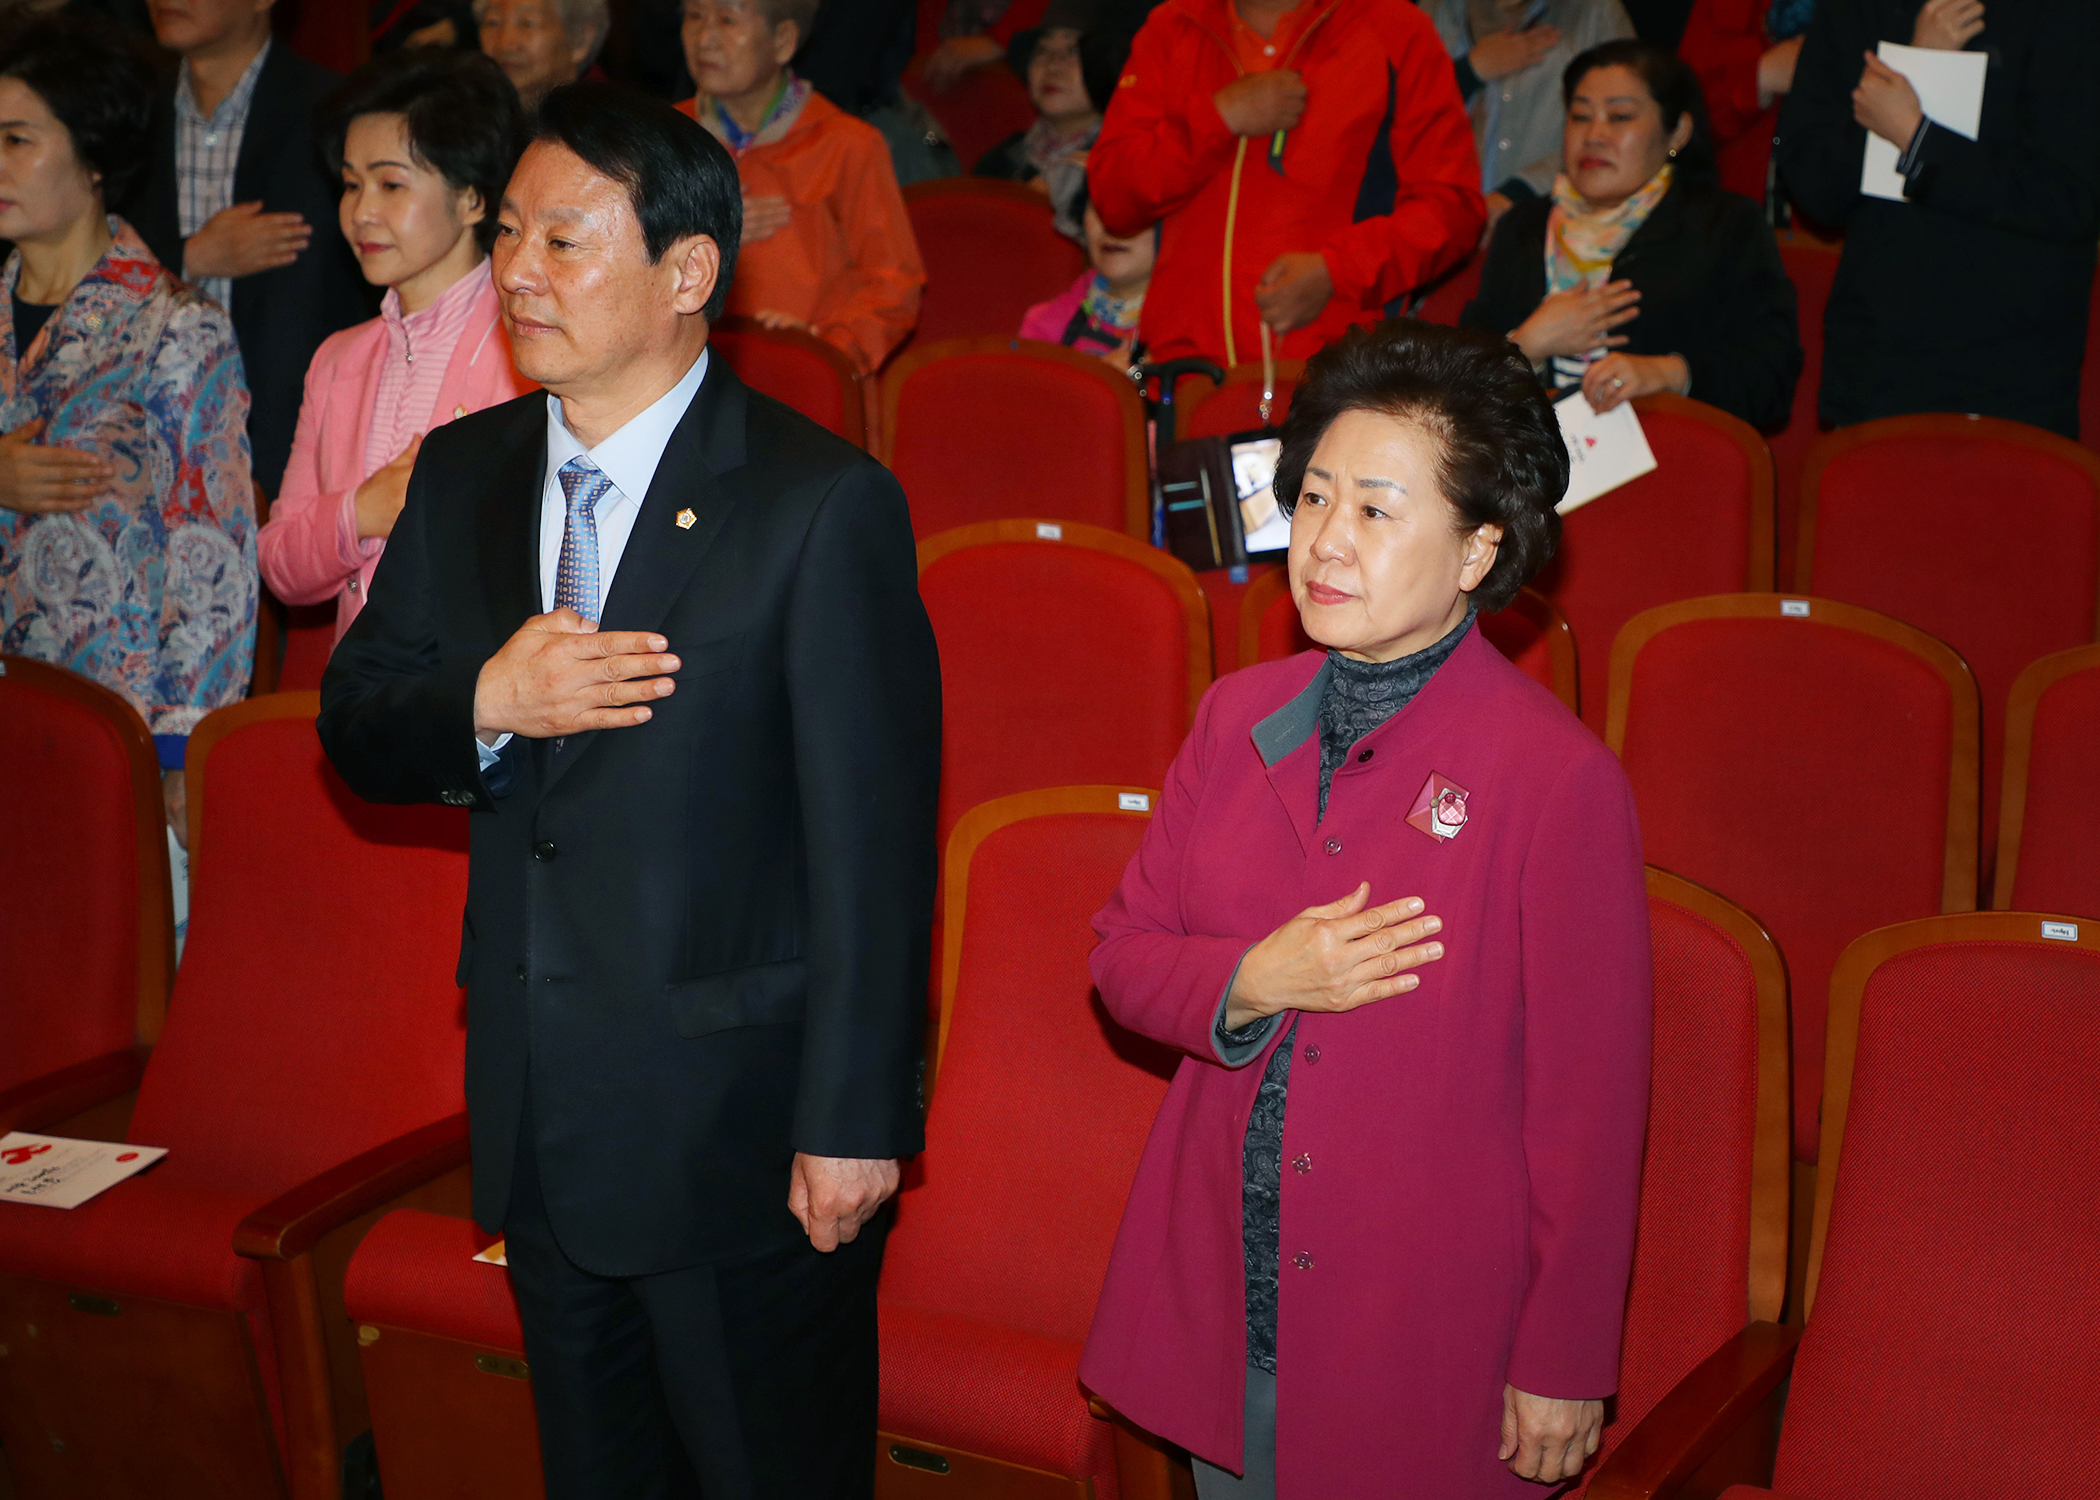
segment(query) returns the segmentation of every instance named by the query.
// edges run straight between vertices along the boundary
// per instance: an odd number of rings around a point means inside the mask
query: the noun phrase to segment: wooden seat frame
[[[949,340],[906,350],[881,376],[881,417],[876,456],[886,465],[894,467],[898,412],[903,386],[916,371],[940,360],[989,354],[1049,361],[1067,366],[1112,392],[1121,420],[1123,453],[1124,529],[1128,536],[1149,543],[1151,531],[1151,504],[1143,403],[1134,386],[1094,356],[1048,342],[992,335]]]
[[[2073,675],[2100,670],[2100,644],[2077,647],[2045,656],[2028,665],[2013,682],[2008,701],[1993,910],[2009,910],[2015,883],[2028,788],[2035,721],[2041,699],[2056,682]]]

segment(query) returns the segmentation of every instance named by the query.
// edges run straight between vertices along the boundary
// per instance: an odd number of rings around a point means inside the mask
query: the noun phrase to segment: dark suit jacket
[[[785,1207],[793,1152],[875,1159],[916,1153],[924,1141],[917,1095],[933,885],[941,703],[935,642],[917,592],[915,551],[904,495],[887,470],[786,407],[752,391],[716,359],[667,447],[609,591],[602,628],[662,632],[682,661],[677,688],[647,724],[547,741],[512,740],[485,781],[473,747],[472,704],[479,668],[540,604],[538,537],[545,454],[545,398],[536,393],[440,427],[427,437],[367,604],[333,656],[322,685],[321,740],[349,786],[371,801],[445,801],[473,808],[470,885],[459,974],[469,993],[468,1075],[477,1219],[493,1230],[504,1222],[529,1079],[532,1139],[550,1217],[569,1256],[598,1275],[644,1275],[789,1241],[802,1232]]]
[[[380,294],[366,282],[339,228],[340,175],[324,166],[315,134],[314,106],[341,81],[339,76],[299,56],[280,39],[273,43],[258,78],[236,165],[233,203],[261,200],[266,212],[299,212],[313,229],[310,245],[292,265],[233,280],[230,309],[251,400],[249,426],[255,478],[272,497],[277,493],[293,440],[307,365],[326,336],[375,315]],[[176,168],[175,83],[171,80],[156,100],[149,131],[149,167],[119,209],[165,266],[179,276],[184,266]]]
[[[1691,368],[1691,395],[1765,430],[1785,424],[1803,359],[1797,323],[1796,294],[1758,205],[1735,194],[1672,187],[1630,239],[1613,265],[1613,279],[1627,279],[1642,293],[1639,316],[1617,330],[1629,337],[1623,352],[1640,355],[1680,354]],[[1551,199],[1539,198],[1518,203],[1499,221],[1485,260],[1479,293],[1462,314],[1461,324],[1508,334],[1533,312],[1545,295],[1545,239]]]

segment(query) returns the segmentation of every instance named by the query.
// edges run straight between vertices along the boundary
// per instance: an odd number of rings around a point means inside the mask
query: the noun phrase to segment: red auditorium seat
[[[2100,447],[2100,275],[2096,275],[2088,317],[2086,351],[2081,376],[2080,407],[2080,439],[2089,446]]]
[[[1524,587],[1506,609],[1477,619],[1484,637],[1518,667],[1560,697],[1573,713],[1578,711],[1579,673],[1576,643],[1568,621],[1548,598]],[[1248,588],[1241,612],[1241,662],[1246,665],[1276,660],[1316,647],[1305,635],[1290,593],[1287,571],[1280,569],[1257,580]]]
[[[939,643],[944,691],[942,780],[939,821],[943,837],[972,806],[1009,793],[1088,781],[1152,785],[1162,781],[1211,679],[1208,610],[1193,574],[1169,554],[1116,533],[1073,524],[1022,520],[986,523],[942,533],[919,545],[920,588]]]
[[[1705,595],[1773,587],[1773,462],[1759,435],[1739,419],[1699,402],[1658,394],[1635,402],[1659,468],[1567,514],[1557,555],[1532,583],[1565,613],[1578,640],[1591,644],[1582,665],[1581,698],[1583,720],[1600,733],[1604,725],[1608,661],[1605,648],[1633,616],[1656,605]]]
[[[283,692],[318,690],[335,642],[337,607],[332,603],[319,605],[282,606],[282,659],[276,682],[268,691]]]
[[[464,1202],[463,1004],[453,978],[466,882],[466,815],[459,810],[362,804],[326,768],[314,729],[316,695],[289,693],[212,713],[188,741],[192,901],[188,942],[163,1033],[145,1068],[124,1140],[171,1148],[165,1161],[73,1211],[0,1203],[0,1425],[20,1499],[256,1500],[335,1495],[345,1440],[367,1426],[352,1337],[340,1303],[340,1267],[370,1221],[389,1202]]]
[[[1805,462],[1796,589],[1873,608],[1928,631],[1959,651],[1976,675],[1983,703],[1984,849],[1994,848],[2006,698],[2016,675],[2039,656],[2096,640],[2100,618],[2100,454],[2049,432],[1990,418],[1932,415],[1885,419],[1835,431],[1816,445]]]
[[[1223,383],[1214,387],[1206,376],[1185,377],[1176,396],[1183,413],[1178,419],[1176,436],[1182,439],[1226,435],[1263,427],[1260,407],[1266,373],[1262,363],[1231,366]],[[1293,392],[1303,377],[1303,360],[1278,360],[1275,369],[1270,426],[1281,427]]]
[[[970,70],[949,90],[937,93],[923,79],[924,56],[914,58],[901,79],[903,92],[925,104],[950,144],[964,173],[970,172],[985,153],[1011,135],[1028,130],[1038,119],[1024,83],[1003,60]]]
[[[1116,1027],[1101,1009],[1088,973],[1092,915],[1113,891],[1140,841],[1157,793],[1135,787],[1075,786],[1018,794],[973,808],[946,845],[941,1024],[923,1159],[901,1195],[880,1289],[882,1378],[877,1497],[887,1500],[937,1493],[973,1500],[1025,1495],[1066,1500],[1165,1500],[1168,1459],[1133,1430],[1091,1414],[1076,1371],[1129,1186],[1176,1060],[1171,1051]],[[1013,1212],[1022,1203],[1051,1206],[1049,1221]]]
[[[1150,539],[1150,500],[1143,405],[1133,385],[1098,359],[1057,345],[1000,337],[920,344],[898,358],[883,378],[879,457],[894,471],[909,499],[915,534],[922,538],[964,524],[1023,516],[1082,522]]]
[[[1476,251],[1457,267],[1429,287],[1414,315],[1418,320],[1448,326],[1458,326],[1464,309],[1478,294],[1486,257],[1484,251]]]
[[[912,348],[959,338],[1015,335],[1031,305],[1063,294],[1088,266],[1083,248],[1056,232],[1046,195],[1025,185],[998,180],[963,177],[913,183],[903,188],[903,197],[927,275]]]
[[[1936,1491],[1993,1500],[2078,1495],[2090,1488],[2095,1442],[2088,1380],[2100,1356],[2100,1299],[2092,1294],[2097,1221],[2086,1184],[2100,1168],[2100,1139],[2090,1106],[2100,1089],[2100,931],[2086,923],[2073,937],[2035,913],[1984,913],[1907,922],[1866,935],[1846,950],[1831,984],[1823,1179],[1815,1202],[1805,1330],[1755,1322],[1659,1403],[1589,1487],[1591,1500],[1671,1500],[1723,1490],[1723,1500],[1898,1500]],[[1745,1416],[1768,1413],[1789,1374],[1775,1464],[1769,1444],[1741,1441]]]
[[[1836,956],[1854,936],[1890,922],[1975,907],[1977,708],[1974,683],[1957,654],[1921,631],[1853,605],[1745,593],[1687,601],[1646,611],[1628,623],[1612,649],[1607,743],[1620,755],[1635,792],[1648,861],[1712,888],[1755,914],[1779,941],[1791,975],[1795,1065],[1794,1148],[1798,1160],[1815,1159],[1825,997]]]
[[[0,804],[0,904],[8,930],[0,954],[0,1134],[30,1097],[14,1095],[26,1085],[45,1111],[51,1109],[49,1075],[68,1075],[82,1107],[128,1089],[140,1066],[134,1049],[150,1046],[159,1035],[174,967],[172,914],[161,777],[150,731],[127,699],[89,679],[40,661],[0,656],[0,783],[9,789]]]
[[[1994,908],[2076,913],[2100,921],[2100,734],[2100,644],[2056,653],[2030,664],[2014,682],[2008,706],[2004,786],[1993,904]]]
[[[795,329],[769,330],[749,318],[729,317],[710,328],[708,342],[749,386],[789,406],[847,441],[866,447],[866,405],[863,380],[850,358],[835,346],[807,332]]]
[[[472,1259],[492,1240],[468,1219],[403,1208],[380,1220],[357,1248],[344,1279],[344,1307],[354,1324],[379,1469],[387,1495],[408,1500],[478,1500],[485,1496],[533,1500],[545,1495],[535,1411],[519,1318],[507,1270]]]
[[[1753,1320],[1778,1321],[1782,1307],[1787,1257],[1790,1122],[1786,969],[1778,948],[1753,918],[1709,890],[1651,867],[1647,873],[1655,979],[1654,1052],[1640,1214],[1618,1390],[1598,1453],[1602,1463],[1663,1395]]]
[[[1780,431],[1766,436],[1775,465],[1778,562],[1778,579],[1791,581],[1795,576],[1802,469],[1809,450],[1822,434],[1817,414],[1823,354],[1823,318],[1840,258],[1840,247],[1789,229],[1778,236],[1782,263],[1797,293],[1797,319],[1804,360],[1787,423]]]

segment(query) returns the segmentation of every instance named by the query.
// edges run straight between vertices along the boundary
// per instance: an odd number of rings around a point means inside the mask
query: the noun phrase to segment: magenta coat
[[[1314,724],[1327,667],[1315,653],[1240,671],[1213,686],[1169,775],[1160,808],[1116,895],[1097,917],[1092,970],[1107,1008],[1122,1024],[1186,1052],[1155,1123],[1122,1222],[1080,1371],[1082,1382],[1137,1423],[1236,1473],[1241,1465],[1246,1335],[1241,1216],[1243,1136],[1268,1053],[1234,1071],[1219,1062],[1211,1030],[1227,984],[1246,948],[1307,907],[1334,901],[1368,878],[1373,904],[1418,894],[1442,920],[1446,957],[1423,968],[1419,989],[1349,1014],[1300,1016],[1283,1143],[1277,1421],[1278,1494],[1286,1500],[1401,1494],[1447,1500],[1545,1494],[1496,1460],[1504,1383],[1551,1398],[1599,1398],[1614,1391],[1636,1216],[1648,1086],[1651,988],[1647,908],[1635,807],[1619,762],[1548,692],[1510,665],[1473,630],[1410,705],[1365,738],[1334,777],[1327,819],[1316,824],[1319,749]],[[1468,821],[1442,842],[1405,821],[1433,772],[1466,790]]]

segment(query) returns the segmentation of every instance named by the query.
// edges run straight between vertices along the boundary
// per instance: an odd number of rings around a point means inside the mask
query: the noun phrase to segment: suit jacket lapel
[[[658,464],[615,573],[600,620],[600,630],[646,631],[659,629],[722,528],[735,503],[735,495],[719,478],[745,463],[746,388],[722,358],[713,357],[697,394],[674,430]],[[598,730],[567,737],[560,753],[551,756],[546,785],[550,788],[597,741]]]
[[[476,530],[482,585],[495,643],[507,641],[527,618],[542,612],[538,551],[546,452],[545,399],[535,393],[510,405],[515,417],[508,436],[477,499]]]

